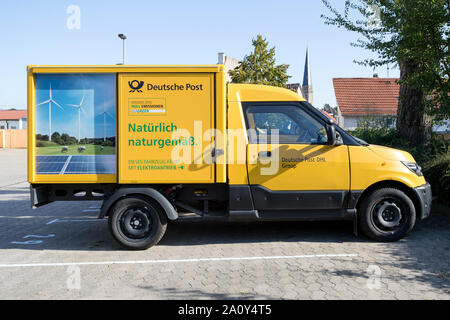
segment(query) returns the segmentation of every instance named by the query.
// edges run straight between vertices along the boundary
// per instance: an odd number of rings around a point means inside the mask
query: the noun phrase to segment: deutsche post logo
[[[142,90],[140,90],[143,86],[144,85],[144,81],[133,80],[128,82],[129,86],[132,89],[128,92],[133,92],[137,91],[138,92],[142,92]]]

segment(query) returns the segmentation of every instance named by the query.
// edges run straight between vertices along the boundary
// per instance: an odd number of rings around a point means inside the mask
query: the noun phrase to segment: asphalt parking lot
[[[418,222],[414,231],[407,238],[395,243],[378,243],[353,236],[351,223],[322,222],[306,223],[227,223],[181,222],[169,224],[166,234],[158,246],[145,251],[127,251],[119,248],[108,233],[107,221],[96,219],[100,202],[67,202],[53,203],[34,210],[30,209],[28,185],[26,181],[26,150],[0,150],[0,299],[237,299],[450,299],[450,214],[443,209],[435,210],[430,219]]]

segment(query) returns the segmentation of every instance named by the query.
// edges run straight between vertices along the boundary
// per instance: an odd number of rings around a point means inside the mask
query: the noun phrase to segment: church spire
[[[306,99],[309,103],[313,104],[313,97],[312,82],[310,66],[309,59],[309,51],[307,46],[306,52],[305,63],[303,81],[302,88]]]

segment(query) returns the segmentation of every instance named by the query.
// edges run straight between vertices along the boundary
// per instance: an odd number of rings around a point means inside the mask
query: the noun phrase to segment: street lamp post
[[[127,37],[123,34],[118,34],[118,37],[123,40],[123,60],[122,64],[126,63],[125,62],[125,39],[127,39]]]

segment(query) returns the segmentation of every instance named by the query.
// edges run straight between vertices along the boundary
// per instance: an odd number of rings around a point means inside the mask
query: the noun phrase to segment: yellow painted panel
[[[412,188],[425,184],[425,180],[423,176],[419,177],[400,162],[401,160],[410,161],[415,161],[411,156],[402,151],[383,147],[376,147],[379,153],[374,152],[374,146],[367,147],[361,146],[349,146],[349,150],[351,165],[351,190],[363,190],[375,183],[382,181],[391,180],[397,181],[403,183]],[[391,158],[390,153],[393,153]],[[389,160],[395,158],[395,160]]]
[[[119,86],[119,183],[214,183],[214,165],[210,159],[214,140],[212,136],[205,140],[205,132],[214,128],[214,74],[210,73],[121,73],[118,80]]]
[[[29,183],[35,183],[35,147],[36,143],[35,136],[36,129],[35,118],[35,87],[34,76],[30,71],[27,74],[27,131],[28,135],[27,162],[28,166],[27,167],[28,171],[27,173]]]
[[[221,183],[227,182],[227,165],[226,161],[227,157],[227,133],[227,115],[226,92],[226,80],[224,72],[216,73],[216,127],[217,131],[216,144],[216,150],[223,150],[222,154],[218,153],[216,157],[216,182]]]
[[[74,174],[68,175],[48,174],[43,175],[35,175],[34,183],[59,183],[63,184],[78,183],[115,183],[117,180],[116,175],[110,174]]]
[[[349,172],[348,153],[347,146],[339,146],[296,144],[264,145],[251,144],[248,148],[248,168],[250,184],[255,185],[261,185],[271,190],[287,191],[292,190],[349,190]],[[270,159],[270,163],[265,164],[258,160],[258,153],[262,151],[271,151],[272,155]]]
[[[28,71],[34,73],[123,73],[128,72],[132,73],[141,72],[158,72],[160,73],[165,72],[169,73],[190,72],[218,72],[223,70],[223,66],[219,65],[75,65],[62,65],[58,66],[54,65],[29,65],[27,68]]]
[[[228,84],[228,91],[229,101],[240,101],[244,102],[263,101],[307,101],[302,97],[296,93],[290,90],[285,88],[261,85],[249,84]]]
[[[228,102],[228,120],[227,143],[228,175],[228,180],[230,185],[237,185],[248,184],[248,180],[246,162],[247,155],[246,154],[248,140],[242,110],[241,102]]]

